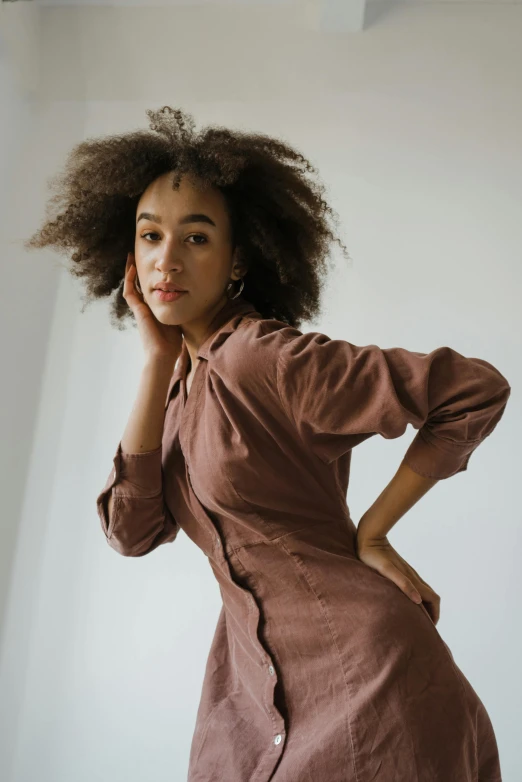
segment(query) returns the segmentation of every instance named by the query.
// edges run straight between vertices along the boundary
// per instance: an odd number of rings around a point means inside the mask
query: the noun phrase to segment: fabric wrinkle
[[[221,592],[222,604],[208,656],[189,758],[189,782],[502,782],[495,732],[486,709],[423,605],[416,605],[392,582],[356,557],[356,529],[347,500],[353,449],[375,435],[390,439],[402,436],[410,425],[416,430],[403,459],[416,473],[442,480],[467,471],[474,452],[491,433],[503,416],[511,391],[508,381],[491,363],[444,346],[427,353],[396,347],[360,346],[313,331],[305,333],[278,320],[263,318],[251,303],[239,296],[217,313],[199,350],[189,395],[185,392],[189,355],[184,342],[167,393],[162,447],[136,456],[117,449],[109,477],[97,500],[98,517],[108,545],[123,556],[144,556],[184,532],[208,560]],[[108,519],[107,499],[114,494],[113,517]]]

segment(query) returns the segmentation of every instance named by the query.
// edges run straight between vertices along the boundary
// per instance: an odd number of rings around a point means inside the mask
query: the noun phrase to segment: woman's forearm
[[[166,397],[173,370],[171,362],[149,361],[143,367],[136,399],[127,423],[121,442],[121,447],[124,454],[138,454],[158,449],[162,443],[165,414]],[[112,493],[108,496],[108,517],[111,518],[114,499]]]
[[[133,454],[145,452],[157,449],[161,445],[164,425],[166,397],[173,370],[173,363],[148,361],[143,368],[140,380],[137,397],[126,426],[121,442],[122,451]]]
[[[393,478],[361,518],[358,525],[358,540],[362,543],[366,539],[384,538],[394,525],[438,480],[424,477],[413,471],[406,463],[402,462]]]

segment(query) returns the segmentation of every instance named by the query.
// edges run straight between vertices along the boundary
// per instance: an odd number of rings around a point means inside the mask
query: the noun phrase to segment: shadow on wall
[[[363,31],[376,25],[379,21],[383,21],[387,17],[391,16],[403,3],[399,0],[367,0],[365,7]]]

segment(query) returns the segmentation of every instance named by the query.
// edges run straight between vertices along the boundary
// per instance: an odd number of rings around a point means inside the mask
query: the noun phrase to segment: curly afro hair
[[[247,261],[248,273],[245,278],[243,296],[266,318],[275,318],[299,329],[303,320],[313,320],[320,312],[320,298],[329,243],[336,240],[348,258],[347,249],[326,223],[329,216],[337,224],[337,215],[323,199],[324,186],[306,178],[306,172],[318,173],[309,161],[285,142],[260,133],[248,133],[210,125],[196,133],[191,115],[165,105],[157,111],[147,110],[151,130],[142,130],[96,139],[88,139],[74,146],[61,173],[51,178],[47,184],[57,192],[46,206],[46,219],[43,225],[23,246],[27,249],[53,247],[71,257],[70,273],[85,280],[87,302],[116,293],[111,308],[111,324],[120,330],[127,317],[135,324],[133,313],[122,296],[127,253],[134,250],[136,209],[141,195],[151,182],[167,172],[174,172],[173,189],[177,189],[183,174],[195,176],[206,186],[218,187],[224,196],[231,223],[233,244]],[[57,206],[57,213],[51,216],[51,205]]]

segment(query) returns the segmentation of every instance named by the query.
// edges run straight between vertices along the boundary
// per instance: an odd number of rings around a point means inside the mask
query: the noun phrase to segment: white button
[[[274,675],[275,671],[272,665],[270,665],[268,669],[270,675]]]
[[[274,742],[277,745],[281,742],[282,738],[281,734],[279,734],[275,737]]]

